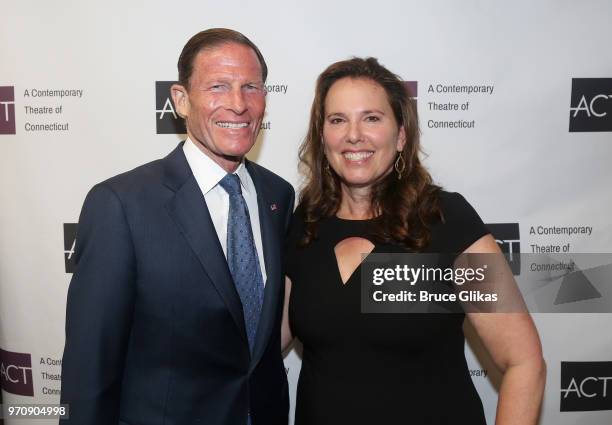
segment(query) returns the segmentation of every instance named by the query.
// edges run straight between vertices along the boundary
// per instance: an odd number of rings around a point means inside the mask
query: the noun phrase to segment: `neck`
[[[193,137],[192,135],[188,134],[189,138],[200,151],[211,159],[216,163],[224,170],[228,173],[233,173],[238,167],[244,158],[240,157],[226,156],[214,153],[203,144]]]
[[[337,213],[337,217],[346,219],[361,220],[368,219],[373,217],[371,199],[371,187],[363,187],[349,188],[343,184],[341,189],[342,193],[342,198],[340,206]]]

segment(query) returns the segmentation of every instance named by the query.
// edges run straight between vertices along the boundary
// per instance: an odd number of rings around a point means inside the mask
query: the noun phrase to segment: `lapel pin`
[[[276,203],[274,203],[270,205],[270,207],[271,211],[275,211],[277,210],[277,206]]]

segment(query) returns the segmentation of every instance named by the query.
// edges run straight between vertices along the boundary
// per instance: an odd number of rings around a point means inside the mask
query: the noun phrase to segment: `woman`
[[[500,390],[496,424],[536,424],[545,378],[545,365],[537,332],[528,314],[362,314],[360,306],[360,265],[362,252],[499,253],[499,248],[472,207],[459,194],[445,192],[435,185],[419,160],[419,134],[416,107],[399,78],[373,59],[356,58],[332,64],[318,79],[308,134],[300,150],[300,159],[308,174],[288,240],[287,282],[283,329],[283,348],[297,335],[304,345],[303,361],[298,386],[295,425],[348,424],[485,424],[482,404],[471,381],[464,354],[463,320],[468,318],[504,375]]]

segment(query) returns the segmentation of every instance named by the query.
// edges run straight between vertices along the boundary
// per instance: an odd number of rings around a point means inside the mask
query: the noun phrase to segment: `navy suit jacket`
[[[62,403],[70,403],[70,419],[61,423],[110,425],[115,424],[144,425],[215,424],[246,425],[249,411],[253,425],[286,425],[288,418],[288,387],[280,347],[280,329],[284,288],[284,272],[282,268],[282,246],[293,208],[294,192],[290,184],[262,167],[248,161],[246,165],[257,191],[262,240],[267,276],[262,311],[253,355],[249,350],[241,303],[203,196],[187,162],[181,144],[165,158],[145,165],[96,185],[88,194],[80,216],[75,255],[77,267],[69,287],[66,323],[66,342],[62,366]]]

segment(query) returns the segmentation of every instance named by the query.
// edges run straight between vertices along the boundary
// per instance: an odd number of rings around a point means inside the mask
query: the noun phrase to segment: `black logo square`
[[[560,408],[560,412],[581,411],[593,411],[612,410],[612,361],[607,361],[603,362],[561,362],[561,385]]]
[[[11,352],[0,349],[0,388],[9,393],[24,396],[34,396],[34,389],[31,357],[31,353],[21,353]],[[2,417],[2,412],[0,412],[0,420]]]
[[[410,98],[416,99],[418,96],[418,81],[403,81],[405,87],[409,94]]]
[[[155,85],[156,89],[156,130],[157,134],[185,134],[187,133],[184,120],[179,116],[170,94],[170,87],[177,82],[175,81],[156,81]]]
[[[516,276],[520,275],[521,266],[520,259],[520,240],[519,223],[493,223],[486,225],[500,247],[501,251],[505,254],[514,275]]]
[[[75,267],[74,258],[76,239],[76,235],[77,231],[78,223],[63,223],[64,235],[64,251],[65,269],[66,273],[74,273]]]
[[[607,132],[612,131],[612,78],[572,78],[572,84],[569,129],[570,132]]]
[[[16,134],[15,107],[14,86],[0,86],[0,134],[5,135],[12,135]]]

